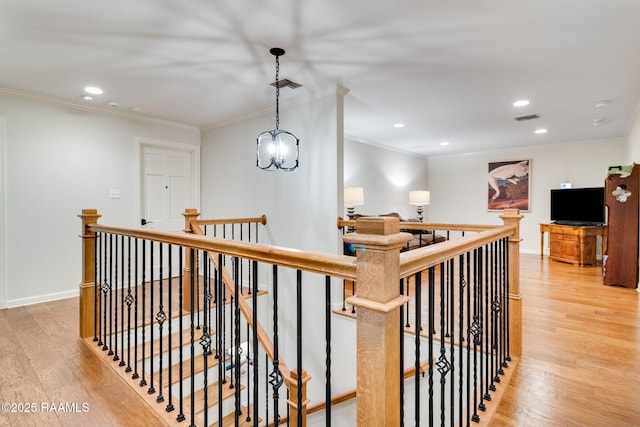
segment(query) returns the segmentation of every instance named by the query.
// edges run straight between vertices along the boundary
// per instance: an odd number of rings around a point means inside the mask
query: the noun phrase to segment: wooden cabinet
[[[639,269],[638,255],[639,257],[640,207],[640,168],[639,164],[633,164],[630,174],[625,175],[617,174],[609,174],[605,180],[605,202],[608,208],[608,238],[609,242],[606,260],[604,267],[604,284],[622,286],[630,288],[637,288]],[[629,192],[628,197],[620,200],[612,193],[619,187]]]
[[[602,236],[603,254],[606,243],[606,226],[573,226],[554,224],[540,224],[541,240],[541,256],[543,255],[544,233],[549,231],[549,237],[550,259],[565,262],[581,265],[596,265],[597,241],[597,236]]]

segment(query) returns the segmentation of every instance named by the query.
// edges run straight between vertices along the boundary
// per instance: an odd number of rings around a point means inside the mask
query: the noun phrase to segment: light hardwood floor
[[[602,286],[601,267],[579,267],[543,259],[536,255],[521,255],[521,290],[523,298],[523,355],[490,425],[495,426],[559,426],[627,427],[640,426],[640,293],[630,289]],[[127,385],[97,358],[77,336],[78,310],[76,298],[0,311],[0,402],[37,404],[38,413],[0,413],[0,426],[145,426],[160,425],[160,421]],[[57,403],[76,403],[81,412],[42,412],[42,402]],[[82,412],[82,403],[88,404],[88,411]]]

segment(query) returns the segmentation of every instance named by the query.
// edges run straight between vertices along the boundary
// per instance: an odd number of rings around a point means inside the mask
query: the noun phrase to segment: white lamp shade
[[[430,191],[418,190],[420,191],[410,191],[409,196],[409,203],[412,205],[430,205]]]
[[[344,189],[344,204],[351,206],[364,205],[364,192],[362,187],[348,187]]]

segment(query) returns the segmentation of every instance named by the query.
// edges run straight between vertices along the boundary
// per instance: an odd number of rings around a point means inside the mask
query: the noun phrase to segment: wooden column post
[[[183,292],[184,300],[183,304],[185,312],[189,312],[192,297],[191,292],[191,254],[189,249],[185,249],[184,259],[185,261],[183,269]],[[185,226],[184,231],[189,234],[193,234],[192,222],[197,220],[200,214],[195,208],[187,208],[183,214],[185,218]],[[195,279],[194,290],[196,297],[199,291],[198,258],[197,257],[193,260],[194,268],[194,281]],[[197,301],[194,301],[194,307],[197,307]]]
[[[519,357],[522,355],[522,301],[519,284],[520,254],[520,243],[522,239],[520,238],[519,227],[520,222],[523,217],[520,213],[518,209],[505,209],[503,213],[500,217],[503,221],[504,225],[509,225],[515,228],[514,234],[509,239],[509,307],[509,332],[510,354]]]
[[[357,425],[361,427],[381,426],[392,427],[400,425],[400,306],[407,302],[409,298],[399,294],[399,260],[401,247],[413,238],[409,233],[399,233],[399,218],[360,218],[357,222],[357,233],[351,233],[344,236],[344,241],[356,247],[356,271],[357,294],[346,301],[357,307]]]
[[[298,375],[297,370],[290,370],[289,377],[284,379],[288,385],[287,387],[290,391],[290,396],[287,402],[289,406],[289,421],[291,426],[296,427],[306,427],[307,407],[309,401],[307,398],[307,384],[311,378],[306,371],[302,370],[301,385],[302,396],[301,413],[302,424],[298,424]]]
[[[95,317],[95,259],[96,255],[95,250],[95,245],[96,233],[88,231],[88,226],[92,224],[97,224],[98,220],[101,216],[96,209],[83,209],[82,214],[78,215],[82,220],[82,228],[80,237],[82,238],[82,278],[79,290],[79,334],[81,338],[87,338],[94,335]]]

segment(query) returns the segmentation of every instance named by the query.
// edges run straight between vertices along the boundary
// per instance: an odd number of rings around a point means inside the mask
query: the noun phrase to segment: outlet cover
[[[110,196],[108,196],[112,199],[119,199],[120,197],[120,193],[119,189],[110,189]]]

